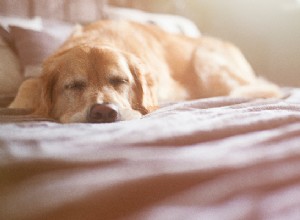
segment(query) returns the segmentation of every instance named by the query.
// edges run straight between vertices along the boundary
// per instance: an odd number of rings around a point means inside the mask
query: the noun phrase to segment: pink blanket
[[[145,220],[194,219],[298,219],[300,215],[300,89],[291,89],[288,96],[281,100],[259,100],[237,99],[222,97],[178,103],[164,107],[141,119],[110,124],[58,124],[54,122],[38,121],[31,122],[27,119],[23,123],[21,116],[2,115],[0,119],[4,122],[0,124],[0,219],[10,220],[17,219],[53,219],[58,220],[75,219],[141,219]]]

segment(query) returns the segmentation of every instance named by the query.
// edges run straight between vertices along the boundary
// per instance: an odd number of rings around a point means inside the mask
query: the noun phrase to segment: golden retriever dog
[[[42,75],[38,78],[29,79],[22,84],[16,97],[10,107],[33,109],[33,114],[51,118],[63,123],[80,122],[102,123],[139,118],[144,115],[156,109],[162,103],[172,102],[218,96],[248,97],[259,98],[280,97],[280,92],[277,86],[256,76],[250,66],[241,53],[236,47],[228,43],[209,37],[190,38],[185,36],[168,33],[154,26],[125,21],[102,20],[80,28],[51,56],[44,62]]]

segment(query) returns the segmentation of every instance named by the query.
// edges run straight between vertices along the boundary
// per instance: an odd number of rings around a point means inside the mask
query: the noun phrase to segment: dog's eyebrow
[[[123,57],[119,59],[115,65],[111,65],[106,71],[107,71],[105,75],[107,79],[116,78],[123,78],[129,81],[133,80],[133,78],[128,64],[126,60]]]
[[[85,75],[77,73],[70,73],[69,75],[68,73],[64,81],[66,83],[64,84],[69,84],[73,82],[81,82],[85,83],[89,80],[85,77]]]
[[[118,63],[122,70],[122,73],[127,76],[129,80],[133,80],[133,79],[130,69],[128,62],[126,59],[122,57],[119,61]]]
[[[116,70],[113,70],[109,71],[109,74],[105,74],[106,81],[107,79],[108,81],[114,79],[122,79],[128,81],[130,81],[131,77],[130,78],[130,74],[126,73],[128,71],[120,71]]]

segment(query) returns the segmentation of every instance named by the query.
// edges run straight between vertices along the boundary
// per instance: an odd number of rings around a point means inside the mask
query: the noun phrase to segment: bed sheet
[[[220,97],[176,103],[164,107],[140,119],[108,124],[62,124],[37,118],[24,117],[8,110],[2,111],[0,129],[0,219],[86,219],[153,219],[157,220],[184,219],[298,219],[300,214],[300,89],[286,89],[288,96],[279,100],[257,100]]]

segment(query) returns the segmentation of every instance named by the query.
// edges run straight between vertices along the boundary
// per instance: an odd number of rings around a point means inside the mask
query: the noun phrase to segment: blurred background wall
[[[193,20],[204,34],[212,35],[232,42],[239,46],[258,74],[262,75],[281,85],[288,86],[300,86],[300,0],[0,0],[0,15],[14,14],[20,16],[32,17],[37,15],[44,17],[73,21],[88,22],[100,18],[107,4],[118,6],[136,8],[152,12],[169,13],[183,15]]]
[[[239,46],[246,55],[250,62],[253,66],[257,73],[264,75],[268,78],[273,80],[282,85],[300,86],[300,0],[206,0],[202,0],[197,7],[202,8],[203,17],[195,15],[195,19],[204,32],[232,41]]]

